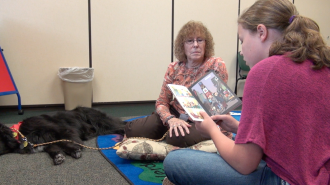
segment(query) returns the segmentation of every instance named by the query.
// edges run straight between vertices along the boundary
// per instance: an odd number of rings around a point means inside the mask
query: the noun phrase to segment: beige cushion
[[[117,149],[116,154],[120,157],[125,159],[140,160],[164,160],[167,154],[171,151],[180,148],[175,146],[165,143],[165,141],[157,142],[146,139],[140,139],[128,138],[130,139],[125,139],[125,141],[120,145],[118,151]],[[212,140],[208,140],[201,142],[194,145],[190,147],[189,148],[197,150],[216,153],[218,151],[217,150]]]

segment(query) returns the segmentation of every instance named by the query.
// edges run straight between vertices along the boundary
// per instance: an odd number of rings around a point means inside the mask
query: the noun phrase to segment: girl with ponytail
[[[254,184],[280,185],[289,184],[302,185],[330,184],[330,82],[330,50],[322,38],[318,24],[309,18],[300,15],[293,4],[288,0],[258,0],[238,18],[238,32],[242,47],[241,54],[251,69],[245,83],[243,103],[240,122],[229,115],[218,115],[210,117],[202,111],[204,121],[195,123],[196,129],[205,137],[211,138],[217,148],[219,154],[210,153],[185,149],[170,152],[164,160],[164,169],[169,181],[175,184]],[[234,142],[223,135],[217,126],[237,134]]]

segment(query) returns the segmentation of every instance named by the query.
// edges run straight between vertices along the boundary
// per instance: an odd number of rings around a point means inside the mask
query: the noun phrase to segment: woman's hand
[[[211,119],[214,120],[215,120],[216,124],[217,124],[223,129],[230,132],[237,133],[237,131],[239,123],[236,119],[231,116],[231,115],[226,114],[224,115],[219,115],[211,116]]]
[[[168,122],[169,128],[170,126],[169,132],[169,136],[172,137],[172,130],[174,130],[175,136],[179,137],[179,132],[180,132],[182,136],[186,136],[185,135],[184,129],[188,135],[189,133],[189,127],[190,127],[192,126],[188,123],[180,119],[176,118],[171,118]]]

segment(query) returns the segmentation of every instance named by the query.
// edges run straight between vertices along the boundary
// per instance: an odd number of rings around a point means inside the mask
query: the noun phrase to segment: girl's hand
[[[202,122],[198,121],[195,122],[195,126],[197,130],[201,133],[201,135],[205,137],[210,138],[210,132],[216,130],[218,130],[220,133],[220,130],[216,123],[215,123],[207,113],[202,111],[201,113],[200,111],[201,116],[205,119]]]
[[[230,115],[226,114],[224,115],[219,115],[211,116],[211,119],[216,121],[216,125],[217,124],[223,129],[230,132],[237,133],[237,131],[239,123],[235,118]]]

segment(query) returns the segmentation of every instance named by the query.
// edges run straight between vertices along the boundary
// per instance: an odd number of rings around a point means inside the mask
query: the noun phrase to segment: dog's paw
[[[56,155],[54,159],[54,163],[55,165],[59,165],[63,163],[65,159],[65,156],[62,154],[60,153]]]
[[[79,149],[71,153],[71,155],[72,157],[78,159],[79,157],[80,159],[82,155],[82,151]]]

